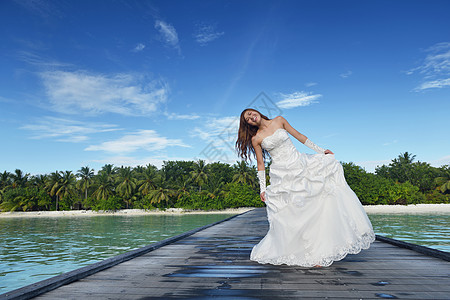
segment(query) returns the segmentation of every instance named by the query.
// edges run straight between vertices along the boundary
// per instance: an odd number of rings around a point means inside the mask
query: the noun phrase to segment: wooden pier
[[[40,295],[36,299],[160,299],[183,298],[208,299],[395,299],[450,299],[450,263],[445,260],[424,255],[415,251],[399,247],[377,240],[370,248],[356,255],[349,255],[345,259],[325,268],[305,268],[301,267],[262,265],[249,260],[250,250],[264,236],[268,229],[266,214],[264,209],[256,209],[207,228],[151,251]],[[15,294],[16,299],[28,297],[24,295]]]

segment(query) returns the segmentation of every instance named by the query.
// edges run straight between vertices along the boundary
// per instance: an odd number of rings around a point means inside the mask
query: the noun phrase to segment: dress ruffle
[[[308,267],[317,265],[328,266],[334,262],[342,259],[348,254],[355,254],[368,247],[376,239],[372,226],[357,196],[346,183],[342,166],[332,155],[318,154],[311,155],[299,153],[291,142],[287,133],[284,129],[279,129],[274,134],[263,140],[262,146],[271,153],[272,161],[269,174],[271,182],[266,191],[267,214],[270,226],[267,235],[253,248],[250,259],[262,263],[296,265]]]

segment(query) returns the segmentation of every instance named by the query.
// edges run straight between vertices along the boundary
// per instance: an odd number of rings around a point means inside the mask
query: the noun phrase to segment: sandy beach
[[[255,208],[246,207],[245,208],[241,208],[211,211],[204,211],[198,210],[194,211],[190,210],[186,210],[179,208],[172,208],[164,210],[152,210],[130,209],[121,210],[113,212],[107,211],[76,210],[72,211],[47,211],[25,212],[0,212],[0,218],[29,217],[83,217],[109,215],[126,215],[130,216],[139,215],[173,215],[196,214],[241,214]],[[450,204],[419,204],[415,205],[409,205],[405,206],[401,205],[374,205],[364,206],[365,211],[369,214],[450,214]]]
[[[372,205],[364,206],[365,211],[369,214],[450,214],[450,204],[418,204],[416,205]]]
[[[130,209],[126,209],[113,212],[111,211],[97,211],[99,212],[88,210],[60,211],[46,211],[24,212],[0,212],[0,218],[27,217],[72,217],[77,216],[83,217],[109,215],[127,215],[131,216],[144,215],[174,215],[197,214],[240,214],[255,208],[250,207],[250,208],[241,208],[210,211],[192,210],[186,210],[179,208],[171,208],[164,210],[152,210]]]

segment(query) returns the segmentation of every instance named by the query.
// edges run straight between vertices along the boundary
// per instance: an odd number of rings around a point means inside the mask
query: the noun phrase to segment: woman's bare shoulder
[[[278,126],[279,127],[284,127],[284,125],[287,121],[286,120],[283,116],[278,116],[273,119],[273,120]]]
[[[276,117],[272,120],[282,121],[286,121],[286,119],[282,116],[281,115]]]
[[[255,146],[257,146],[261,145],[263,139],[260,134],[261,133],[258,133],[254,135],[251,140],[252,140],[252,144]]]

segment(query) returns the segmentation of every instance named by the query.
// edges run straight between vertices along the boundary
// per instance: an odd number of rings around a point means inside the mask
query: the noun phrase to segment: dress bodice
[[[286,159],[293,154],[297,152],[297,150],[293,144],[286,130],[282,128],[279,128],[271,135],[264,138],[261,144],[262,148],[268,151],[272,159],[272,163],[279,162]]]

